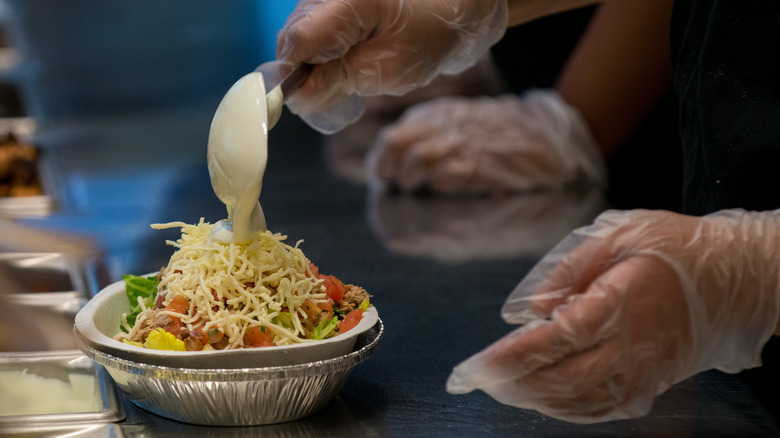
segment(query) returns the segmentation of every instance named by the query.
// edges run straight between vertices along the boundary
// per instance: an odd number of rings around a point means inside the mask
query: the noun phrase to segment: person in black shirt
[[[446,385],[455,394],[481,389],[503,403],[537,410],[559,419],[587,423],[642,416],[650,410],[655,397],[676,383],[708,368],[734,373],[761,365],[761,351],[773,334],[780,334],[780,212],[779,172],[774,169],[780,158],[780,77],[778,73],[780,4],[772,0],[675,0],[671,18],[671,60],[673,81],[680,107],[680,126],[683,154],[683,213],[645,210],[605,211],[592,225],[572,232],[529,273],[508,299],[501,313],[506,321],[524,325],[455,367]],[[336,131],[360,115],[360,97],[377,94],[403,94],[441,74],[457,73],[472,64],[502,36],[505,25],[517,25],[547,15],[596,2],[585,0],[460,0],[416,2],[397,0],[309,0],[301,1],[279,36],[277,56],[288,64],[315,63],[310,79],[288,105],[313,126],[324,121],[325,131]]]

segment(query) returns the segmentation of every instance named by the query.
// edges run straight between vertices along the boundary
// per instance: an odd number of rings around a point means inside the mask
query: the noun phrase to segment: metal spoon
[[[271,129],[278,121],[281,116],[283,105],[292,94],[299,89],[302,84],[306,81],[312,69],[312,64],[300,64],[275,87],[267,94],[268,118],[268,129]]]

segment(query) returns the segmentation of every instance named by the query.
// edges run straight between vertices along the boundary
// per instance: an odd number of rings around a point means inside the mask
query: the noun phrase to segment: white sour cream
[[[40,376],[25,369],[20,371],[0,371],[0,416],[58,414],[92,412],[96,410],[99,395],[95,376],[85,374],[69,373],[67,382],[51,377]]]
[[[210,128],[207,157],[211,182],[216,195],[227,206],[228,218],[215,227],[211,237],[216,241],[242,243],[249,241],[253,232],[266,230],[265,216],[258,200],[262,189],[262,181],[267,162],[268,130],[276,123],[281,113],[282,99],[280,87],[275,87],[267,101],[266,90],[262,74],[255,72],[242,77],[234,84],[223,98],[216,111]]]

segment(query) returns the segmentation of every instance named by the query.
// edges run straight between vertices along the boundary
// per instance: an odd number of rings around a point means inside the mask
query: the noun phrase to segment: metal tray
[[[120,426],[116,424],[103,424],[85,424],[63,425],[57,425],[33,427],[19,426],[11,426],[7,428],[0,427],[0,433],[18,438],[61,438],[65,437],[72,438],[121,438],[125,436]]]
[[[8,299],[13,303],[21,305],[42,307],[61,313],[74,314],[81,308],[88,298],[83,272],[77,262],[66,254],[58,253],[0,253],[0,275],[7,278],[0,287],[7,287],[11,283],[10,290],[6,290]]]
[[[112,381],[103,367],[97,365],[78,351],[62,351],[58,352],[12,353],[0,353],[0,371],[22,371],[46,378],[54,378],[66,381],[68,374],[81,374],[94,376],[96,380],[96,396],[93,411],[73,413],[60,413],[29,415],[12,415],[0,416],[0,435],[11,433],[29,433],[67,426],[97,424],[117,422],[125,418],[125,414]]]

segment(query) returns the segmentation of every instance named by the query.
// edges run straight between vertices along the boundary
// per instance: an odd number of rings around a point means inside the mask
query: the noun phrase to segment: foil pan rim
[[[84,354],[95,362],[108,368],[145,377],[171,380],[228,382],[235,381],[284,379],[331,373],[351,368],[364,361],[375,351],[384,333],[384,326],[382,320],[378,319],[377,323],[358,338],[356,347],[352,352],[332,358],[299,364],[289,365],[252,368],[178,368],[140,363],[120,358],[103,352],[81,343],[80,347]]]

